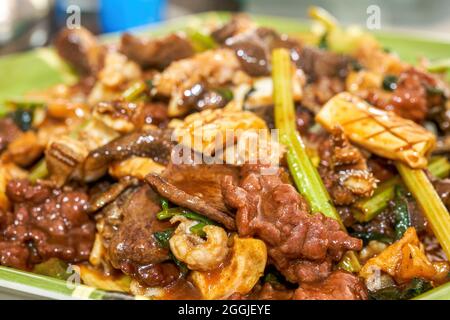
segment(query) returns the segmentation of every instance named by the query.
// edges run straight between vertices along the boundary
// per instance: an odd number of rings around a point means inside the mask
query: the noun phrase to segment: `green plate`
[[[71,70],[55,53],[52,48],[43,48],[32,51],[0,58],[0,102],[10,99],[17,98],[30,91],[43,89],[59,83],[72,83],[76,81],[76,77]],[[71,285],[64,281],[4,267],[0,267],[0,298],[26,298],[59,299],[128,299],[132,298],[123,294],[106,292],[82,285]],[[430,59],[441,59],[450,57],[450,42],[418,37],[406,34],[380,32],[375,34],[383,46],[397,52],[402,59],[414,64],[420,57],[424,56]],[[201,25],[209,20],[216,20],[225,21],[230,17],[230,13],[218,12],[210,12],[197,15],[188,16],[143,28],[136,29],[136,33],[151,35],[162,35],[167,33]],[[274,28],[282,32],[291,34],[308,32],[310,24],[306,21],[267,16],[254,16],[255,20],[261,25]],[[118,35],[109,35],[104,37],[105,41],[113,41]],[[438,294],[433,292],[434,297]]]

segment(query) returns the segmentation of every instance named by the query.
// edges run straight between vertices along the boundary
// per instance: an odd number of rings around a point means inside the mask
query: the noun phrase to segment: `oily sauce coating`
[[[86,214],[88,198],[85,192],[75,190],[67,191],[53,188],[40,184],[32,185],[28,180],[13,180],[8,183],[6,192],[13,205],[13,212],[0,212],[0,264],[26,270],[36,264],[51,258],[57,258],[69,262],[80,262],[88,259],[93,243],[95,232],[95,225]]]

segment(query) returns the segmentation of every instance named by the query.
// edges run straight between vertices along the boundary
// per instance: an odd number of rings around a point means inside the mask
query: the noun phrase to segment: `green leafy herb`
[[[390,237],[380,233],[374,232],[351,232],[350,234],[354,237],[361,239],[366,244],[371,241],[375,240],[376,241],[382,242],[387,244],[391,244],[394,240],[394,239]]]
[[[395,228],[396,240],[401,239],[403,235],[406,231],[411,225],[410,215],[408,207],[408,202],[405,190],[400,186],[396,186],[395,191],[395,198],[393,206],[393,211],[395,218]]]
[[[234,95],[231,89],[227,88],[219,88],[214,90],[226,100],[229,101],[233,100],[234,96]]]
[[[374,292],[369,292],[370,299],[377,300],[408,300],[413,298],[423,293],[432,289],[432,285],[427,281],[423,279],[419,278],[415,278],[406,285],[404,286],[392,286],[384,288]]]
[[[184,262],[182,262],[175,257],[171,251],[168,256],[172,259],[179,269],[182,275],[185,276],[188,274],[189,270],[187,266]]]
[[[153,235],[157,241],[159,246],[163,248],[169,248],[169,241],[173,234],[174,230],[175,229],[171,228],[163,231],[155,232]]]
[[[318,46],[320,49],[324,49],[324,50],[328,49],[328,33],[326,33],[322,35],[319,41]]]
[[[383,80],[383,89],[387,91],[394,91],[397,87],[398,78],[396,76],[392,75],[386,75]]]

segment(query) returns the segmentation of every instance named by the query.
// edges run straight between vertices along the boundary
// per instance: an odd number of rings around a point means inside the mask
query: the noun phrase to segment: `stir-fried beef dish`
[[[211,21],[197,31],[191,28],[155,38],[127,33],[115,42],[103,42],[84,28],[62,30],[54,43],[57,54],[78,72],[77,84],[62,84],[6,102],[0,113],[0,265],[60,278],[61,265],[76,271],[84,284],[100,289],[148,299],[329,300],[409,299],[448,289],[450,244],[449,83],[444,72],[423,59],[416,65],[406,63],[362,29],[356,36],[319,9],[313,17],[324,26],[307,36],[285,33],[259,25],[246,15],[235,15],[227,22]]]

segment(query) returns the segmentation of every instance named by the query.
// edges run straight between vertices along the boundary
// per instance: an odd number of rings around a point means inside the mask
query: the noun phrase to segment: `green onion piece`
[[[136,101],[140,96],[143,92],[144,93],[147,88],[147,87],[146,83],[140,81],[135,83],[128,88],[122,93],[122,97],[125,101],[130,102]]]
[[[445,59],[437,60],[431,63],[430,64],[427,68],[428,71],[431,72],[436,73],[440,73],[445,72],[450,69],[450,58]]]
[[[169,257],[172,259],[179,269],[182,275],[185,276],[188,274],[189,270],[186,264],[183,262],[179,260],[175,257],[172,252],[169,252]]]
[[[205,237],[206,235],[206,234],[203,230],[203,226],[204,228],[207,224],[200,222],[190,228],[190,231],[194,234],[200,237]]]
[[[31,171],[28,177],[30,181],[34,183],[38,180],[46,178],[48,175],[49,174],[45,159],[43,159],[39,161]]]
[[[423,170],[417,169],[413,169],[397,161],[396,166],[401,176],[403,181],[420,206],[441,246],[447,257],[450,257],[450,215],[436,191]]]
[[[159,246],[163,248],[169,248],[169,241],[173,234],[174,230],[175,229],[172,228],[162,231],[155,232],[153,235],[157,241]]]
[[[402,238],[407,229],[411,226],[411,222],[410,215],[408,207],[408,202],[405,194],[405,190],[400,186],[395,186],[395,192],[396,196],[393,211],[395,218],[395,229],[396,241]]]
[[[191,220],[198,221],[203,223],[206,225],[215,225],[216,223],[209,219],[201,215],[179,207],[175,207],[177,208],[168,208],[156,214],[158,220],[166,220],[171,218],[177,215],[181,215]]]
[[[338,265],[338,269],[342,269],[352,273],[356,273],[360,271],[361,270],[361,266],[358,259],[354,253],[353,251],[350,251],[346,252],[341,260]]]
[[[289,52],[285,49],[275,49],[273,52],[273,74],[274,90],[275,112],[275,120],[276,126],[280,131],[281,142],[287,147],[287,159],[289,168],[299,192],[305,197],[309,204],[312,212],[319,212],[338,221],[343,228],[343,225],[339,215],[334,207],[327,191],[318,172],[307,155],[306,149],[296,129],[295,122],[295,116],[292,92],[291,62]]]
[[[396,176],[380,184],[371,198],[361,199],[354,204],[352,210],[353,215],[358,222],[368,222],[374,218],[387,207],[389,203],[394,197],[394,190],[395,186],[401,184],[401,177]],[[428,169],[432,175],[438,178],[444,178],[450,175],[450,163],[446,157],[436,157],[431,160]]]
[[[201,52],[216,48],[218,46],[215,40],[209,35],[194,29],[189,29],[187,32],[188,37],[196,52]]]
[[[169,208],[169,202],[165,199],[161,198],[160,203],[161,201],[161,206],[163,210],[163,211],[167,211]]]
[[[426,292],[412,299],[415,300],[450,300],[450,282],[433,289]]]

